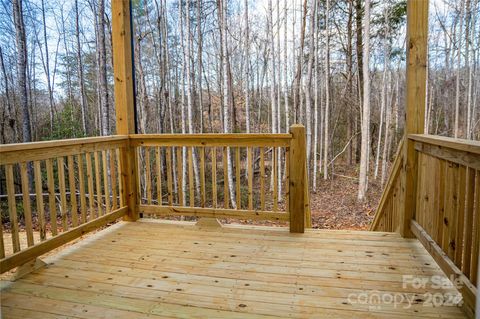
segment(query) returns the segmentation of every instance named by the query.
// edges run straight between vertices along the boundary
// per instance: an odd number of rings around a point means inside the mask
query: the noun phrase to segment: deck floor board
[[[428,279],[433,276],[444,278],[443,274],[430,256],[416,240],[403,239],[396,234],[352,231],[309,230],[304,234],[291,234],[284,228],[241,226],[226,226],[222,228],[199,228],[190,223],[164,222],[144,220],[137,222],[121,222],[97,233],[45,259],[49,265],[14,282],[3,281],[1,291],[2,318],[333,318],[465,318],[462,310],[455,305],[431,306],[427,302],[429,296],[455,294],[457,290],[447,287],[424,287],[404,286],[404,275]],[[357,297],[375,295],[404,299],[397,304],[388,301],[381,303],[367,304]]]

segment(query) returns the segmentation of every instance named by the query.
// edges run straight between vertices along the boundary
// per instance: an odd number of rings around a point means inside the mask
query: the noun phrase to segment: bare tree
[[[367,183],[369,163],[369,151],[370,129],[369,130],[370,122],[370,89],[369,66],[370,44],[370,0],[365,0],[364,25],[364,32],[365,38],[363,46],[363,69],[364,77],[362,113],[361,134],[362,134],[361,141],[361,150],[360,171],[358,195],[358,200],[362,201],[365,200],[367,188],[368,187]]]

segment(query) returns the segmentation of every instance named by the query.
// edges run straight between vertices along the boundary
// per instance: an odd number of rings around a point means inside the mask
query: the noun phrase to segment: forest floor
[[[369,227],[374,217],[376,209],[382,193],[382,189],[380,179],[376,180],[370,175],[367,196],[367,200],[363,203],[358,202],[357,198],[358,190],[358,177],[357,167],[346,165],[336,165],[333,179],[325,180],[321,177],[316,192],[310,191],[310,202],[313,228],[338,229],[368,230]]]

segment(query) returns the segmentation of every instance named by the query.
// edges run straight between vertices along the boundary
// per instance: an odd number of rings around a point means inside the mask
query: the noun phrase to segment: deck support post
[[[295,124],[290,127],[290,132],[292,135],[292,139],[290,144],[289,159],[289,202],[290,224],[290,232],[295,233],[304,233],[305,226],[306,208],[305,202],[306,200],[305,192],[306,182],[306,147],[305,128],[301,125]]]
[[[8,278],[8,280],[13,281],[15,281],[22,278],[26,275],[46,266],[47,265],[44,261],[37,257],[36,257],[21,265],[17,267],[17,268],[13,274]]]
[[[116,0],[111,2],[112,12],[112,33],[113,55],[114,85],[116,116],[116,126],[117,134],[124,135],[135,134],[135,109],[134,78],[132,58],[132,38],[131,25],[132,27],[130,1],[128,0]],[[124,193],[122,195],[125,203],[128,207],[127,219],[133,221],[138,219],[137,204],[137,179],[136,156],[135,148],[133,148],[128,141],[126,146],[120,150],[120,160],[123,188]]]
[[[404,237],[415,237],[410,228],[410,222],[415,218],[416,201],[417,161],[417,154],[414,147],[414,142],[408,139],[408,134],[423,134],[425,123],[426,87],[428,25],[428,14],[429,0],[407,0],[407,53],[406,76],[406,109],[404,155],[402,181],[403,209],[400,217],[399,230],[400,234]]]

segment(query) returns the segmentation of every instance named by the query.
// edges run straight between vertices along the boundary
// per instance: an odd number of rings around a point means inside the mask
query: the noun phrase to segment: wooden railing
[[[283,221],[290,221],[290,226],[293,232],[303,232],[308,202],[304,193],[299,197],[299,188],[304,192],[306,185],[304,172],[305,159],[302,144],[304,137],[303,127],[291,127],[292,134],[198,134],[176,135],[131,135],[131,145],[136,148],[139,180],[138,199],[138,211],[143,214],[152,215],[167,215]],[[294,196],[295,200],[290,201],[290,196]]]
[[[398,231],[400,220],[400,211],[402,207],[402,199],[400,195],[401,187],[401,181],[400,174],[403,164],[403,155],[404,139],[402,139],[398,147],[389,177],[379,203],[374,220],[371,225],[370,230],[393,232]]]
[[[2,214],[2,227],[0,231],[0,274],[21,265],[88,232],[101,227],[123,216],[130,220],[135,220],[138,213],[149,215],[179,215],[186,216],[283,221],[289,221],[291,232],[303,232],[305,227],[309,225],[306,173],[305,132],[303,126],[293,125],[289,134],[237,134],[139,135],[100,137],[6,145],[0,146],[0,206]],[[229,165],[232,173],[230,181],[227,173]],[[231,192],[236,198],[234,202],[230,197]]]
[[[474,310],[478,284],[478,269],[480,230],[480,142],[426,135],[408,135],[409,140],[414,143],[416,153],[415,198],[415,213],[410,221],[410,227],[412,232],[430,253],[445,273],[450,276],[458,283],[468,309],[471,314]],[[390,231],[398,231],[404,213],[403,180],[404,168],[402,150],[397,155],[389,181],[383,195],[371,230]]]
[[[0,146],[0,157],[1,179],[0,188],[2,196],[2,215],[8,211],[8,215],[1,217],[9,220],[9,234],[0,230],[0,273],[5,272],[82,235],[87,232],[103,226],[123,216],[127,211],[124,194],[124,183],[120,169],[121,154],[128,143],[128,136],[111,136],[55,141],[5,145]],[[24,231],[19,230],[19,224],[23,225]]]

